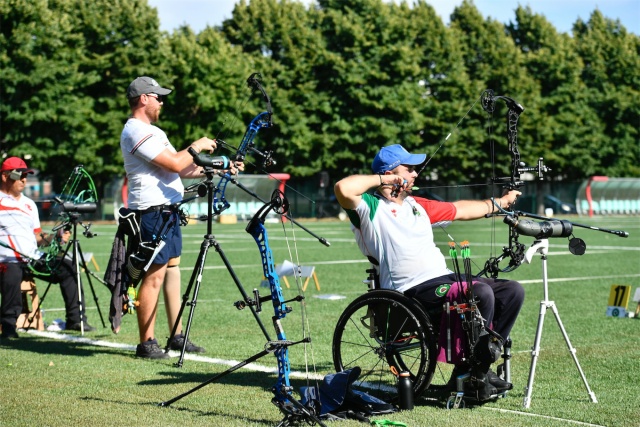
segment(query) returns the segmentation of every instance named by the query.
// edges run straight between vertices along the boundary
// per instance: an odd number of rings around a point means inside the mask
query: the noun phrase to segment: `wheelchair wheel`
[[[410,372],[415,397],[419,396],[431,383],[436,365],[436,348],[437,340],[428,316],[417,302],[396,291],[386,290],[372,290],[353,301],[344,311],[338,321],[333,338],[333,358],[336,371],[340,372],[357,366],[361,368],[361,375],[353,385],[354,389],[362,391],[387,402],[394,403],[398,401],[397,386],[397,378],[393,370]]]

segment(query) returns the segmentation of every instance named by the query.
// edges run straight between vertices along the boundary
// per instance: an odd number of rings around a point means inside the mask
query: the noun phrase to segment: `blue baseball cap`
[[[373,160],[372,167],[373,172],[379,174],[393,169],[400,165],[411,165],[413,166],[422,164],[426,159],[426,154],[411,154],[399,144],[395,144],[387,147],[383,147]]]

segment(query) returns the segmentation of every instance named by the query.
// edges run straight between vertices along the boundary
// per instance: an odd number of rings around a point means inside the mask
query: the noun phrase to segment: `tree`
[[[174,77],[170,83],[174,91],[168,98],[161,118],[163,127],[168,133],[171,141],[178,148],[185,147],[195,140],[203,136],[219,138],[237,146],[245,128],[244,118],[252,112],[246,105],[248,92],[245,82],[254,68],[252,58],[244,53],[237,47],[231,46],[216,29],[208,28],[196,35],[187,27],[182,27],[168,37],[168,43],[171,54],[167,57],[166,62],[173,72]],[[229,155],[230,153],[220,149],[217,153]]]
[[[593,154],[588,165],[581,165],[581,173],[587,175],[640,176],[640,152],[638,119],[640,115],[640,73],[640,37],[627,32],[619,22],[606,18],[596,9],[587,23],[579,21],[574,24],[574,36],[576,40],[577,51],[584,65],[581,77],[587,89],[587,103],[602,124],[597,140],[587,141],[580,146]]]
[[[127,86],[135,77],[148,73],[162,76],[162,45],[156,12],[142,0],[127,1],[123,0],[87,2],[76,0],[11,0],[0,5],[0,17],[3,23],[0,40],[2,74],[0,78],[2,97],[0,111],[2,151],[10,155],[22,156],[28,154],[32,156],[31,166],[40,169],[44,177],[51,177],[56,188],[60,190],[73,166],[83,164],[100,187],[115,173],[122,173],[122,161],[119,155],[119,136],[128,108],[124,94]]]
[[[525,111],[520,117],[518,124],[518,141],[522,160],[530,165],[534,165],[544,150],[531,135],[540,123],[540,111],[537,107],[540,103],[536,82],[528,73],[524,65],[524,58],[511,37],[507,34],[503,25],[491,19],[484,19],[472,2],[465,0],[460,6],[455,8],[452,14],[450,28],[454,35],[456,41],[461,47],[464,65],[469,77],[469,86],[476,95],[470,99],[476,99],[475,108],[468,113],[471,119],[460,132],[461,147],[454,155],[463,162],[463,172],[475,182],[482,178],[500,177],[509,176],[511,165],[511,156],[508,150],[507,136],[506,106],[500,101],[496,101],[494,113],[489,115],[480,108],[479,96],[487,89],[491,89],[495,95],[510,97],[525,107]],[[455,163],[455,158],[451,158],[450,166]]]

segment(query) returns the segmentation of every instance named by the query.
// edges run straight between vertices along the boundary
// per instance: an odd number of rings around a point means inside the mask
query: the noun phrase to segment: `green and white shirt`
[[[347,210],[359,248],[364,255],[376,259],[379,263],[380,286],[384,288],[391,288],[403,292],[410,288],[433,278],[449,274],[444,255],[434,243],[432,224],[441,221],[451,221],[455,218],[456,208],[452,203],[436,201],[418,197],[407,196],[401,205],[376,195],[363,194],[361,202],[354,210]]]

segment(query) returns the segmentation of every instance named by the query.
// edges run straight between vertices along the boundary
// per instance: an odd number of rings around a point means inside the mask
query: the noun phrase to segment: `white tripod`
[[[572,357],[580,374],[592,402],[597,403],[596,395],[591,391],[586,378],[576,356],[576,351],[571,344],[569,338],[560,318],[560,316],[554,301],[549,301],[547,271],[547,255],[549,246],[548,239],[536,239],[525,255],[525,262],[530,263],[534,254],[538,252],[541,254],[543,271],[544,298],[540,303],[540,311],[534,345],[531,353],[532,355],[531,366],[523,404],[524,408],[529,408],[531,403],[531,397],[533,386],[536,364],[540,349],[540,344],[546,311],[549,307],[552,310],[559,326]]]

